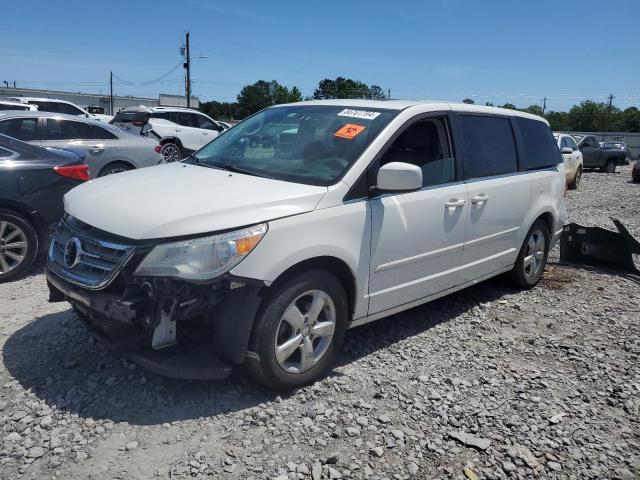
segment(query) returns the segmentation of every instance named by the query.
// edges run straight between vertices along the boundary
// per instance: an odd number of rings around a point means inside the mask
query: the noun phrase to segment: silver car
[[[68,149],[84,153],[92,178],[129,170],[156,165],[162,162],[159,145],[156,140],[130,134],[118,128],[99,121],[62,114],[34,111],[0,111],[0,133],[40,146]]]

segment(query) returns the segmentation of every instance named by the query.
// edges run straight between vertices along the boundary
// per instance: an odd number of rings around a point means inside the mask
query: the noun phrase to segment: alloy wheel
[[[24,260],[27,252],[28,244],[27,237],[24,231],[15,224],[8,221],[0,221],[0,275],[5,274],[19,266]]]
[[[525,276],[531,279],[536,277],[540,272],[540,271],[543,266],[546,245],[545,236],[541,230],[534,230],[531,234],[527,243],[527,245],[523,263]]]
[[[278,325],[274,344],[276,360],[281,368],[290,373],[302,373],[307,371],[319,362],[330,346],[334,335],[336,324],[336,311],[334,303],[330,296],[326,292],[319,290],[310,290],[300,295],[286,308]]]
[[[180,151],[178,147],[174,144],[166,144],[161,151],[164,162],[168,163],[180,161]]]

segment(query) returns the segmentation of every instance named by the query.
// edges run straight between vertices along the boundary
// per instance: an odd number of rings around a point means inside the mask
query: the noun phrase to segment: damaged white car
[[[94,180],[71,191],[65,198],[65,216],[54,229],[46,269],[51,301],[69,301],[83,321],[125,355],[149,369],[170,376],[188,378],[226,378],[234,365],[245,364],[257,379],[277,391],[316,381],[332,364],[347,329],[424,303],[501,273],[508,273],[517,285],[528,289],[539,281],[550,249],[557,240],[564,222],[564,169],[560,152],[544,119],[520,112],[487,107],[427,102],[335,100],[280,105],[260,112],[224,133],[181,163],[168,164]]]

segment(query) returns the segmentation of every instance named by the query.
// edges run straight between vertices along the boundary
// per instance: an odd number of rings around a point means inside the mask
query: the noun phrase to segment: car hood
[[[312,211],[326,192],[328,188],[280,181],[182,163],[173,163],[115,174],[90,181],[68,192],[64,198],[65,211],[81,221],[106,232],[136,240],[164,238],[198,234],[234,228]]]

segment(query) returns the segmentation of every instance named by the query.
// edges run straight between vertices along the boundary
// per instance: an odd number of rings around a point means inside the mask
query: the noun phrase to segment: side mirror
[[[561,153],[564,154],[571,154],[573,153],[573,149],[568,147],[564,147],[561,149]]]
[[[392,162],[382,166],[379,170],[377,176],[377,189],[383,191],[407,191],[422,189],[423,178],[421,169],[414,165],[402,162]]]

